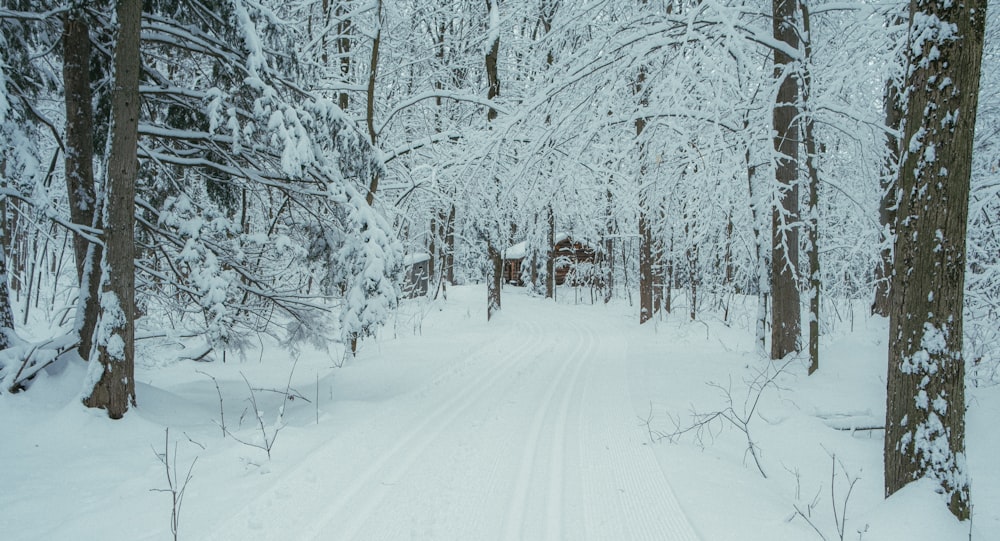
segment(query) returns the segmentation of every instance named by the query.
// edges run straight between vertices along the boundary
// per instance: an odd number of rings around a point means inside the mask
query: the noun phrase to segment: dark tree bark
[[[547,238],[545,290],[545,298],[555,298],[555,224],[554,211],[551,205],[547,207]]]
[[[90,69],[91,47],[88,22],[82,9],[72,9],[64,15],[63,38],[64,55],[63,76],[65,91],[66,124],[65,145],[65,178],[70,210],[70,218],[73,223],[89,227],[99,226],[93,169],[93,135],[94,131]],[[101,246],[89,242],[82,235],[76,235],[73,240],[76,268],[80,294],[76,324],[79,335],[78,350],[82,358],[88,358],[92,346],[92,340],[98,317],[99,307],[99,263],[101,256]]]
[[[501,293],[503,270],[503,259],[501,250],[499,249],[490,242],[487,248],[487,254],[490,262],[492,275],[488,284],[487,313],[487,319],[490,320],[501,308]]]
[[[903,141],[910,141],[899,170],[899,204],[891,301],[885,447],[885,492],[888,497],[913,480],[926,477],[937,482],[947,497],[950,511],[961,520],[969,519],[969,488],[965,462],[965,413],[963,341],[963,296],[966,261],[966,234],[973,142],[985,24],[986,1],[913,0],[910,5],[910,37],[918,40],[907,45],[909,72],[904,85],[907,96]]]
[[[7,276],[6,249],[0,246],[0,351],[7,349],[13,344],[13,336],[15,323],[10,300],[10,291],[8,287]]]
[[[335,12],[335,16],[340,20],[337,24],[338,36],[336,41],[339,58],[340,73],[342,80],[346,82],[350,77],[351,51],[351,41],[352,23],[351,19],[347,17],[347,10],[343,2],[338,2]],[[349,108],[349,94],[345,91],[340,91],[338,98],[338,103],[341,109],[345,111]]]
[[[817,157],[817,148],[814,130],[814,121],[810,105],[811,85],[810,63],[812,54],[811,41],[811,29],[808,3],[803,0],[800,4],[803,22],[803,30],[806,41],[804,45],[805,65],[803,69],[801,94],[803,114],[803,127],[806,150],[806,169],[808,176],[808,262],[809,332],[808,351],[810,363],[808,369],[808,374],[812,374],[819,368],[819,327],[821,286],[819,252],[819,175],[816,163]]]
[[[654,261],[653,246],[654,240],[653,229],[650,218],[651,212],[648,196],[645,190],[641,190],[639,196],[638,220],[639,234],[639,269],[640,325],[653,318],[654,312],[654,284]],[[646,167],[644,161],[646,152],[641,137],[646,125],[646,119],[640,115],[635,121],[636,137],[639,141],[637,146],[639,165],[639,182],[641,183],[646,173]],[[646,71],[643,65],[639,70],[633,90],[634,95],[638,96],[638,104],[640,109],[644,109],[648,104],[644,87],[646,76]]]
[[[883,167],[881,184],[882,194],[879,217],[882,230],[883,248],[880,253],[880,260],[875,269],[875,290],[871,313],[887,317],[890,313],[890,286],[892,277],[893,253],[889,241],[895,233],[897,196],[897,180],[900,151],[899,141],[893,134],[886,134],[887,155]],[[899,132],[902,126],[903,113],[897,81],[891,80],[886,83],[884,95],[884,109],[886,126],[895,133]]]
[[[672,292],[675,286],[676,278],[674,254],[675,244],[675,234],[672,226],[670,230],[669,247],[669,251],[665,261],[665,282],[664,309],[667,314],[671,313],[672,309]]]
[[[65,147],[65,180],[70,202],[70,216],[73,223],[88,226],[92,226],[96,205],[92,166],[93,154],[93,117],[91,101],[92,97],[90,79],[90,49],[89,26],[81,9],[72,9],[64,14],[63,39],[64,52],[63,77],[65,92],[66,122]],[[78,234],[73,241],[78,281],[82,277],[86,256],[88,241]]]
[[[439,240],[442,226],[439,222],[440,213],[432,213],[430,220],[429,231],[429,242],[427,250],[429,256],[428,264],[427,277],[429,284],[435,284],[439,282],[438,277],[439,270],[438,268],[439,254],[441,250]]]
[[[492,100],[500,95],[500,83],[498,72],[499,34],[497,34],[490,44],[485,60],[488,86],[487,99]],[[492,19],[495,13],[498,13],[498,6],[499,0],[486,0],[488,16]],[[496,120],[498,113],[494,108],[490,107],[487,114],[488,121]],[[489,22],[491,30],[493,27],[493,21]]]
[[[443,209],[438,211],[438,218],[439,232],[437,245],[439,246],[440,260],[438,266],[438,277],[442,294],[447,299],[447,287],[454,282],[453,259],[455,237],[454,236],[455,206],[451,204],[447,215]],[[440,69],[446,65],[446,39],[447,25],[444,19],[436,21],[436,34],[434,38],[435,55]],[[442,120],[444,116],[442,96],[440,94],[445,87],[443,77],[434,79],[434,88],[440,92],[435,98],[435,132],[439,134],[443,131]],[[432,254],[432,258],[437,258],[438,254]]]
[[[138,167],[137,150],[139,107],[139,96],[141,0],[117,0],[118,35],[114,51],[114,85],[112,101],[112,118],[111,149],[108,164],[108,186],[104,203],[105,247],[102,265],[102,284],[100,317],[94,349],[91,354],[90,382],[93,386],[84,399],[85,406],[105,409],[112,419],[121,419],[131,405],[135,405],[134,360],[134,283],[134,229],[135,185]]]
[[[444,238],[445,246],[445,252],[443,257],[444,263],[443,273],[446,284],[454,284],[455,279],[454,274],[455,233],[456,206],[453,203],[450,208],[445,227],[445,234]]]
[[[493,33],[490,48],[485,58],[485,65],[488,83],[488,90],[487,99],[492,100],[500,95],[500,84],[498,72],[499,32],[499,0],[486,0],[489,32]],[[487,254],[491,264],[492,276],[488,283],[487,314],[488,321],[501,307],[501,293],[503,269],[503,260],[502,249],[495,245],[493,238],[487,238]],[[487,122],[492,122],[497,116],[497,111],[490,106],[487,113]],[[499,197],[500,179],[495,177],[494,181]],[[497,224],[497,238],[503,238],[499,233],[502,224]]]
[[[799,130],[797,125],[798,82],[793,72],[795,61],[779,49],[774,49],[774,76],[780,83],[777,99],[773,109],[774,147],[777,156],[776,179],[779,202],[772,211],[772,257],[771,261],[772,329],[771,359],[779,359],[801,350],[801,307],[797,280],[799,261],[798,230],[799,212],[798,163]],[[799,41],[794,22],[796,0],[773,0],[773,34],[775,39],[786,44],[792,49],[798,49]]]
[[[685,252],[685,259],[687,270],[687,276],[689,291],[689,316],[690,320],[694,321],[697,315],[698,297],[698,285],[699,279],[698,268],[698,246],[689,240]],[[690,222],[685,215],[685,238],[690,240]]]
[[[652,234],[651,257],[652,284],[651,285],[653,298],[652,299],[653,314],[660,313],[664,305],[665,289],[669,287],[669,284],[665,284],[666,254],[664,243],[661,235]],[[662,206],[656,210],[656,215],[661,223],[665,222],[666,217],[665,212]]]
[[[366,115],[366,122],[372,148],[377,148],[377,135],[374,125],[375,103],[375,94],[379,61],[379,54],[381,42],[382,20],[383,14],[382,1],[378,0],[376,4],[376,12],[377,26],[372,46],[367,92]],[[373,206],[380,179],[379,170],[373,170],[371,174],[366,200],[369,206]]]
[[[605,304],[610,303],[614,293],[615,278],[614,237],[615,230],[614,207],[613,191],[609,188],[606,192],[606,205],[605,209],[606,231],[606,236],[604,242],[603,256],[606,268],[604,288],[605,286],[604,301]]]
[[[730,302],[733,293],[738,291],[739,288],[733,284],[734,271],[734,267],[732,255],[733,251],[732,247],[733,241],[734,224],[732,218],[732,210],[727,216],[727,222],[725,232],[725,244],[723,258],[723,266],[724,270],[723,283],[723,291],[726,296],[723,307],[723,321],[729,323]]]

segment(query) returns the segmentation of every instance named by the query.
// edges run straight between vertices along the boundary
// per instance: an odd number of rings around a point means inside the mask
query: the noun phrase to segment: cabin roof
[[[428,261],[431,257],[429,253],[423,252],[416,252],[405,255],[403,259],[403,264],[407,266]]]
[[[527,254],[527,241],[522,241],[508,247],[502,254],[504,260],[515,260],[524,259]],[[557,245],[562,242],[569,239],[574,240],[587,247],[592,248],[591,244],[582,240],[574,238],[568,233],[564,232],[560,232],[555,235],[554,241]]]

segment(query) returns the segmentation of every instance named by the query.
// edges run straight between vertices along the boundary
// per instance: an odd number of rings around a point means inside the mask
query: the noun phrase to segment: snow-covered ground
[[[747,307],[736,306],[731,327],[707,310],[697,322],[688,322],[681,312],[640,328],[627,302],[605,305],[576,304],[569,288],[558,303],[530,297],[520,288],[505,288],[503,312],[487,325],[484,287],[453,287],[447,302],[409,301],[380,339],[363,343],[359,356],[339,368],[340,352],[303,351],[296,356],[272,344],[227,362],[173,362],[170,349],[144,345],[137,369],[138,406],[119,422],[79,406],[78,396],[85,369],[79,362],[42,376],[27,393],[0,396],[0,540],[130,540],[170,538],[172,500],[162,456],[166,445],[178,488],[190,470],[178,523],[180,539],[467,540],[512,539],[786,540],[841,539],[930,541],[970,538],[970,525],[956,523],[932,488],[918,483],[883,501],[881,430],[845,430],[883,423],[886,321],[844,312],[823,343],[820,372],[808,377],[801,362],[775,366],[754,354]],[[968,464],[973,477],[972,540],[1000,540],[1000,469],[994,457],[1000,443],[992,416],[1000,410],[1000,387],[970,388],[968,420]],[[286,386],[294,398],[283,402]]]

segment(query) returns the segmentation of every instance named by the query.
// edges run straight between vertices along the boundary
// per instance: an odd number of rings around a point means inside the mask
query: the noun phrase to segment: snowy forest
[[[993,417],[1000,411],[1000,15],[983,0],[578,0],[0,0],[0,416],[10,485],[0,501],[0,538],[273,539],[996,539],[1000,534],[1000,473]],[[511,444],[505,426],[526,434]],[[726,518],[708,513],[721,501]]]

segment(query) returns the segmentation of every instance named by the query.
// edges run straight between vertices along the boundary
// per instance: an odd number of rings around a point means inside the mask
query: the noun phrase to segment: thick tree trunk
[[[94,335],[100,315],[100,288],[101,272],[100,265],[103,249],[97,244],[91,243],[88,248],[84,269],[79,288],[80,296],[77,307],[76,324],[79,335],[78,353],[83,359],[88,359],[93,348]],[[97,221],[94,225],[99,227],[101,223]]]
[[[892,278],[893,254],[890,243],[895,233],[897,196],[897,180],[900,151],[899,141],[894,135],[886,134],[886,158],[883,167],[881,183],[882,197],[879,216],[882,233],[883,248],[880,253],[880,260],[875,269],[875,291],[871,312],[888,318],[890,311],[890,286]],[[886,83],[884,96],[885,125],[895,133],[899,132],[902,126],[903,113],[897,81],[891,80]]]
[[[903,141],[910,141],[899,171],[899,211],[891,301],[885,448],[885,488],[887,497],[917,478],[935,479],[949,499],[949,508],[961,521],[970,517],[968,476],[965,467],[965,413],[963,341],[963,297],[966,261],[966,233],[973,143],[985,25],[986,1],[915,0],[910,7],[910,35],[922,41],[907,44],[909,72],[906,82],[907,100]]]
[[[63,76],[65,91],[66,127],[65,143],[66,149],[65,174],[71,221],[75,224],[91,227],[99,226],[93,169],[93,117],[90,72],[90,48],[89,26],[82,10],[72,9],[64,15],[63,39],[64,53]],[[73,242],[78,283],[80,292],[77,309],[76,326],[79,337],[78,351],[83,358],[89,357],[99,312],[99,262],[101,258],[101,247],[88,241],[80,235],[76,235]]]
[[[137,139],[139,111],[139,93],[141,0],[117,0],[118,35],[114,55],[114,85],[112,107],[112,139],[108,167],[108,186],[103,208],[106,246],[102,263],[102,286],[99,323],[91,359],[88,382],[93,387],[85,391],[84,403],[89,407],[104,408],[112,419],[120,419],[135,401],[134,360],[134,232],[135,184],[138,166],[137,153]]]
[[[779,359],[801,350],[801,311],[798,284],[799,250],[798,241],[799,211],[798,156],[799,135],[797,124],[798,83],[793,72],[794,60],[778,49],[774,49],[774,76],[780,83],[777,99],[773,109],[774,149],[777,157],[776,174],[778,201],[772,211],[772,257],[771,261],[772,329],[771,359]],[[794,24],[795,0],[773,0],[773,37],[794,49],[798,49],[798,34]]]
[[[93,175],[93,117],[91,101],[92,97],[90,79],[90,48],[89,27],[81,10],[72,9],[64,15],[63,39],[64,52],[63,75],[65,91],[66,123],[65,146],[65,179],[69,200],[70,216],[73,223],[90,227],[93,223],[96,205]],[[73,241],[78,281],[82,276],[89,242],[78,234]]]

